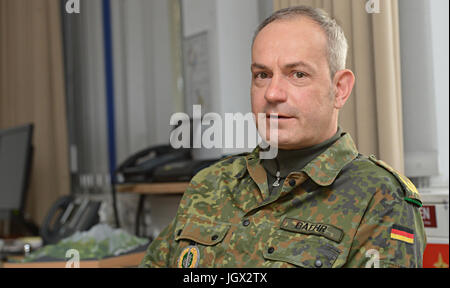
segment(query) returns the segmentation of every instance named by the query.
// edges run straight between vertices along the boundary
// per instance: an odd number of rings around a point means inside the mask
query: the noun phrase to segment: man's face
[[[283,149],[299,149],[312,146],[322,142],[332,137],[337,130],[337,111],[334,106],[334,96],[327,58],[327,38],[320,26],[307,17],[285,20],[276,20],[262,29],[255,39],[252,49],[252,77],[251,94],[252,110],[254,114],[266,113],[266,135],[269,135],[269,113],[278,113],[278,148]]]

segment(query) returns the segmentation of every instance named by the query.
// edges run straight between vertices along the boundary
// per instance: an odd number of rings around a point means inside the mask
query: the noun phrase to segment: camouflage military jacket
[[[349,134],[344,133],[337,141],[300,171],[290,173],[277,191],[269,196],[266,172],[261,164],[258,147],[251,153],[227,158],[199,172],[191,181],[183,196],[176,216],[169,226],[151,243],[140,267],[351,267],[421,267],[424,248],[426,243],[422,219],[418,208],[421,204],[418,192],[411,182],[382,161],[359,154]]]

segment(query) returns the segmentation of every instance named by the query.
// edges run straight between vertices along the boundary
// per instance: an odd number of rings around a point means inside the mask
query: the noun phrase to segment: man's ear
[[[334,105],[336,109],[340,109],[343,107],[351,93],[355,82],[355,77],[352,71],[347,69],[337,71],[335,75],[333,80],[334,94]]]

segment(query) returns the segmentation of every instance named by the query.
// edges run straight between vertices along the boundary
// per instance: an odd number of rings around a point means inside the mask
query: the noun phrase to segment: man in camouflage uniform
[[[340,27],[322,11],[305,7],[296,7],[278,11],[262,23],[256,32],[252,48],[252,72],[253,76],[251,92],[253,113],[266,113],[268,122],[272,113],[278,114],[278,155],[273,159],[261,159],[259,146],[251,153],[229,157],[198,173],[191,181],[182,199],[175,219],[151,244],[141,264],[142,267],[390,267],[421,267],[425,241],[423,224],[419,210],[421,203],[418,192],[411,182],[384,162],[359,154],[351,137],[337,126],[338,114],[351,92],[354,82],[352,71],[345,69],[346,42]],[[274,139],[267,139],[270,144]]]

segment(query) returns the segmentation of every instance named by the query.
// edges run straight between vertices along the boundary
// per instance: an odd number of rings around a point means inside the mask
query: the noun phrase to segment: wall
[[[251,75],[250,71],[251,59],[251,41],[260,18],[259,11],[266,14],[269,6],[267,1],[248,0],[244,1],[232,0],[228,1],[190,0],[182,0],[183,16],[183,34],[185,38],[207,30],[209,45],[209,61],[211,92],[211,109],[203,112],[215,112],[220,114],[224,120],[224,113],[247,113],[251,111],[250,100],[250,91]],[[250,149],[220,149],[216,151],[200,151],[198,158],[209,158],[201,155],[216,156],[223,154],[232,154],[251,150]],[[232,137],[223,130],[224,134],[222,139]],[[190,106],[185,109],[192,109]]]
[[[436,97],[435,104],[437,123],[437,141],[439,164],[439,176],[431,177],[431,186],[448,188],[449,184],[449,79],[449,13],[449,1],[445,0],[435,0],[429,1],[431,20],[431,33],[433,60],[433,69],[435,93]]]
[[[433,1],[417,0],[399,0],[401,53],[402,57],[402,78],[405,156],[405,174],[410,177],[419,177],[428,176],[431,181],[431,185],[448,186],[448,62],[448,12],[448,1],[442,0]]]

